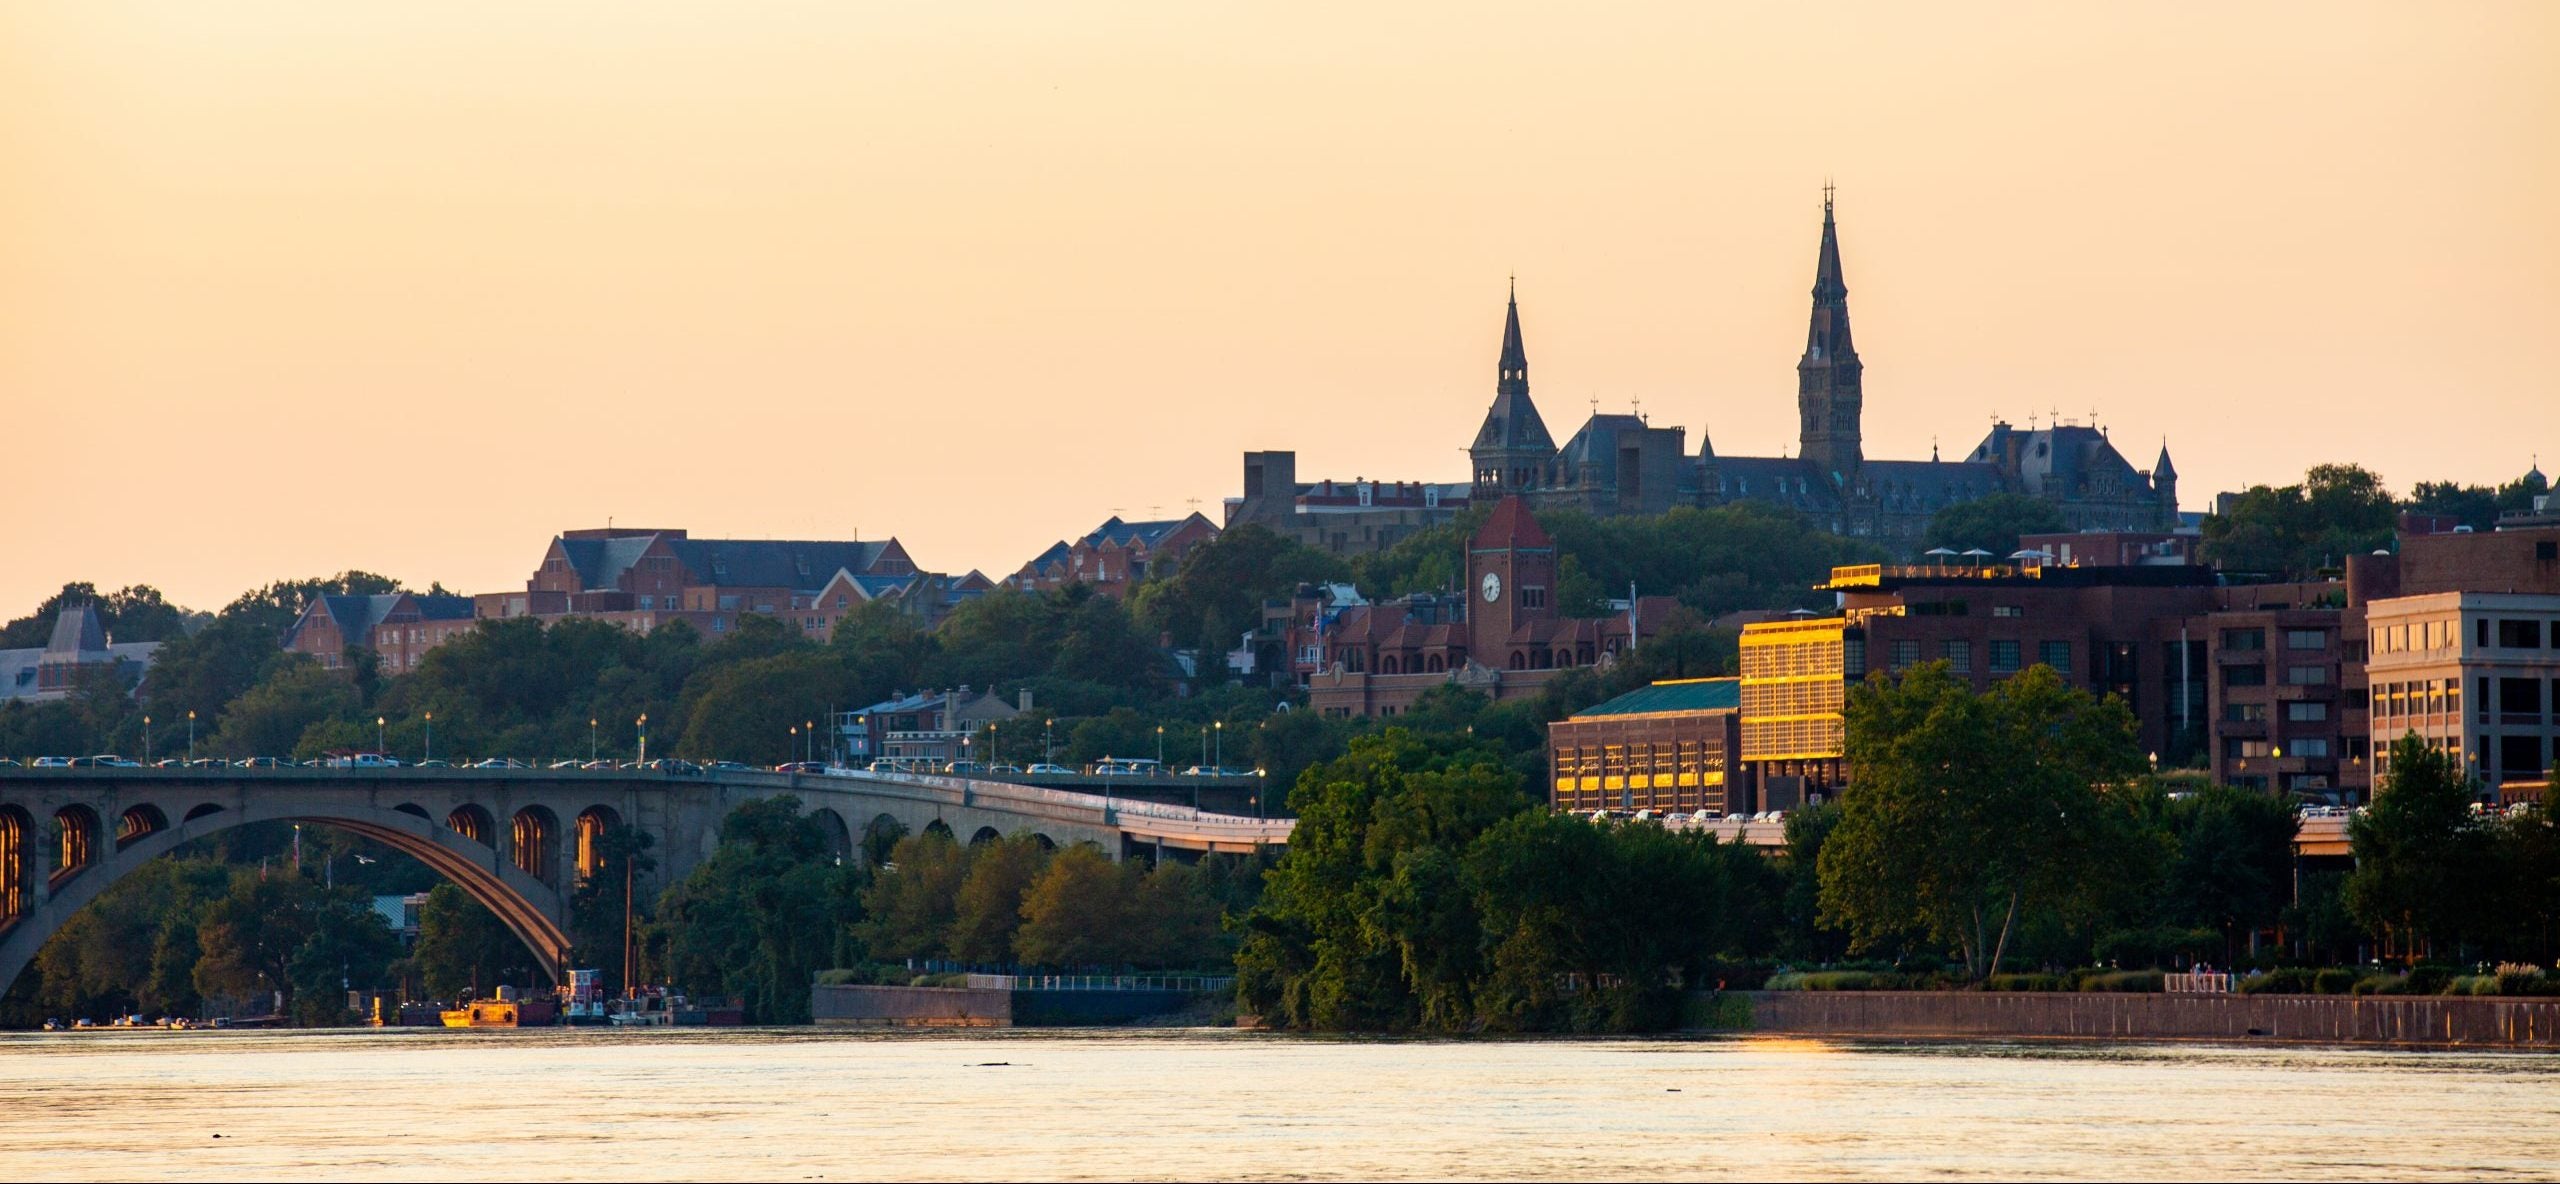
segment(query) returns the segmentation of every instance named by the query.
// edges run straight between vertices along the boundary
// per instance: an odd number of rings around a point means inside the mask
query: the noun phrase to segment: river
[[[1790,1039],[1385,1041],[1193,1030],[880,1034],[801,1030],[660,1031],[0,1034],[0,1180],[224,1178],[516,1179],[1641,1178],[2256,1178],[2552,1177],[2560,1172],[2560,1056],[2141,1045],[1888,1044]]]

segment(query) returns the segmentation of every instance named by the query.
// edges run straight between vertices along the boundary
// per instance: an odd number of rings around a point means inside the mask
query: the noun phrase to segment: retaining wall
[[[1750,992],[1754,1031],[1815,1035],[1946,1038],[2195,1039],[2199,1040],[2560,1049],[2560,999],[2444,996],[2319,996],[1989,992],[1784,992]]]
[[[812,1016],[819,1025],[901,1027],[1036,1027],[1113,1025],[1180,1010],[1200,996],[1191,992],[1130,990],[1014,990],[991,988],[930,988],[885,986],[824,985],[812,987]]]

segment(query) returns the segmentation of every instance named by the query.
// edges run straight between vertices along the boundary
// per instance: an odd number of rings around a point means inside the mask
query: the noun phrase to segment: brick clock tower
[[[1533,518],[1520,497],[1503,497],[1470,541],[1468,555],[1467,615],[1470,657],[1483,665],[1499,669],[1507,663],[1510,645],[1526,624],[1554,618],[1558,555],[1554,543]]]
[[[1806,350],[1798,365],[1801,457],[1833,480],[1835,489],[1845,487],[1856,475],[1863,462],[1860,423],[1862,407],[1862,366],[1852,341],[1844,278],[1834,219],[1831,187],[1825,187],[1822,233]]]

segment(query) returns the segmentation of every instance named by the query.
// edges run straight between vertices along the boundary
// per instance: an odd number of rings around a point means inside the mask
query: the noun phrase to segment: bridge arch
[[[67,854],[77,833],[87,852],[78,866],[54,872],[50,894],[38,904],[28,880],[34,865],[30,819],[16,806],[0,806],[0,992],[5,992],[50,937],[114,883],[186,842],[254,822],[283,821],[336,826],[413,856],[490,909],[533,953],[536,963],[556,979],[572,948],[561,921],[568,915],[564,898],[546,883],[522,872],[455,828],[439,826],[412,813],[354,801],[328,809],[264,802],[249,796],[238,810],[192,811],[184,822],[160,827],[103,852],[95,843],[98,814],[84,803],[65,805],[55,816],[86,822],[65,832],[54,853]]]
[[[974,847],[996,842],[1002,838],[1002,834],[993,826],[981,826],[970,838],[969,845]]]
[[[938,834],[943,839],[956,841],[953,831],[949,824],[940,818],[936,818],[928,823],[922,830],[927,834]]]
[[[115,845],[121,850],[137,840],[168,826],[167,818],[159,808],[149,803],[141,803],[128,808],[120,815]]]
[[[50,882],[58,885],[75,877],[93,863],[96,857],[99,817],[95,810],[85,804],[74,803],[58,808],[53,818],[56,835],[56,857]]]
[[[810,816],[824,834],[831,854],[840,862],[846,859],[858,858],[849,829],[842,815],[831,808],[820,806],[809,810]]]
[[[221,812],[222,806],[209,802],[200,804],[189,809],[183,816],[183,821],[192,822],[204,817]]]
[[[582,881],[604,870],[606,859],[602,844],[604,837],[622,825],[619,813],[609,806],[600,804],[587,807],[577,817],[574,825],[575,843],[575,872]]]
[[[0,807],[0,933],[26,911],[31,903],[25,870],[29,867],[28,851],[34,832],[31,818],[23,809],[9,805]],[[0,990],[5,990],[6,984],[0,984]]]
[[[524,807],[514,812],[510,822],[509,858],[514,867],[547,884],[552,883],[560,845],[560,827],[556,815],[549,808],[537,804]]]
[[[449,812],[445,826],[463,837],[494,848],[495,821],[486,809],[475,804],[464,804]]]

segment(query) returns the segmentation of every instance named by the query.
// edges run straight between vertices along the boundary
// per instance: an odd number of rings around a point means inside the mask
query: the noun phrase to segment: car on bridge
[[[658,758],[636,766],[638,769],[674,775],[700,775],[703,771],[702,767],[690,761],[673,758]]]
[[[1025,771],[1027,775],[1050,776],[1069,776],[1076,775],[1075,770],[1058,764],[1043,762],[1029,766]]]
[[[249,757],[234,761],[231,767],[247,769],[274,769],[294,767],[292,761],[271,757]]]
[[[705,771],[712,772],[725,772],[752,771],[752,767],[744,763],[730,760],[717,760],[709,762],[702,766]]]
[[[575,764],[576,768],[585,771],[616,771],[619,767],[615,761],[608,759],[599,759]]]
[[[1151,759],[1137,758],[1106,758],[1093,766],[1092,773],[1098,776],[1116,776],[1149,777],[1162,775],[1165,769],[1160,762]]]
[[[1021,767],[1011,764],[995,764],[987,767],[984,772],[990,775],[1020,775],[1024,772]]]
[[[491,757],[465,766],[474,769],[494,769],[503,770],[530,769],[534,767],[531,763],[507,758]]]
[[[76,762],[78,758],[51,756],[37,757],[32,767],[39,768],[66,768],[77,767]]]
[[[384,769],[401,767],[401,763],[397,758],[378,753],[352,753],[328,758],[325,768]]]
[[[423,769],[449,769],[454,767],[451,762],[436,758],[431,758],[417,762],[413,767]]]
[[[781,773],[797,773],[810,774],[823,773],[825,768],[822,762],[808,761],[795,761],[774,765],[771,771]]]

